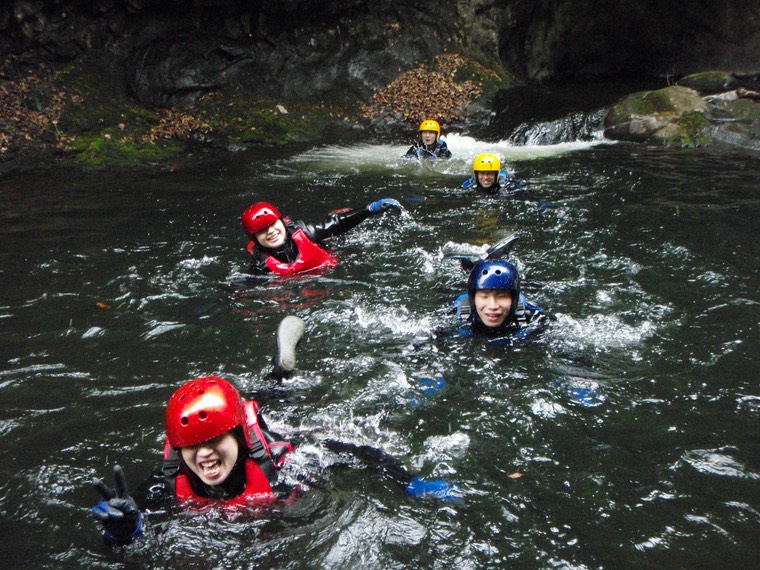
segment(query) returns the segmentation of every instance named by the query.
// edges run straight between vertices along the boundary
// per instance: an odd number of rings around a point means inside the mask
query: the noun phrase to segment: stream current
[[[656,149],[595,141],[538,146],[489,143],[454,134],[447,139],[454,158],[430,168],[401,161],[406,145],[324,146],[289,155],[274,151],[195,157],[163,169],[86,171],[54,167],[13,172],[0,179],[0,398],[2,556],[7,568],[484,568],[745,567],[756,562],[760,523],[759,285],[760,163],[755,155],[726,151]],[[272,429],[301,435],[303,442],[282,473],[283,481],[304,488],[301,498],[244,520],[218,514],[157,516],[148,524],[145,539],[122,550],[105,547],[88,509],[99,499],[89,483],[95,475],[109,482],[112,464],[123,465],[131,489],[161,465],[166,400],[185,379],[211,374],[224,376],[261,404]],[[447,307],[465,288],[467,274],[443,253],[446,244],[492,244],[513,231],[521,235],[509,258],[520,269],[526,296],[556,317],[542,333],[510,347],[459,337]],[[406,211],[369,219],[350,233],[328,242],[341,261],[329,275],[290,278],[249,276],[240,213],[255,200],[271,201],[291,218],[317,221],[334,208],[366,205],[379,197],[396,197]],[[413,473],[457,483],[460,499],[414,498],[379,472],[361,466],[330,468],[338,459],[319,444],[324,437],[376,447],[397,458]],[[497,152],[528,189],[515,197],[487,197],[459,188],[479,152]],[[295,373],[279,383],[268,378],[277,323],[288,313],[306,321]],[[424,380],[437,371],[446,385],[434,392]]]

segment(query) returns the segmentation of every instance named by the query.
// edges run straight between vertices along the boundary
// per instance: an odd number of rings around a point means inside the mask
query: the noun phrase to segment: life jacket
[[[172,488],[178,503],[197,509],[220,505],[227,509],[233,509],[264,504],[277,499],[271,487],[276,479],[276,469],[282,466],[293,449],[290,442],[276,440],[272,434],[261,429],[258,420],[259,407],[255,401],[245,401],[246,426],[250,431],[253,445],[244,461],[246,485],[242,493],[223,501],[199,496],[193,488],[190,479],[189,470],[181,461],[177,450],[171,447],[167,439],[164,450],[164,463],[162,469],[168,487]]]
[[[296,244],[298,251],[298,258],[293,263],[283,263],[270,254],[265,261],[268,268],[274,273],[285,275],[290,275],[308,271],[332,269],[338,262],[337,257],[314,242],[299,227],[290,237]],[[246,246],[250,254],[256,255],[257,243],[252,241]]]

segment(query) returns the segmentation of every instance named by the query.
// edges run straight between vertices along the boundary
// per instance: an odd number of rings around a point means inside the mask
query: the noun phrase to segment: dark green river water
[[[60,168],[18,172],[0,178],[0,454],[0,551],[6,568],[601,568],[748,567],[757,563],[760,534],[760,402],[759,301],[760,160],[749,154],[585,144],[514,148],[453,136],[448,141],[455,158],[433,171],[399,161],[407,146],[373,145],[323,147],[292,156],[252,153],[194,157],[165,169],[86,172]],[[263,403],[270,425],[278,431],[312,430],[281,476],[305,489],[301,498],[253,518],[181,514],[153,519],[143,540],[121,551],[105,547],[89,510],[98,499],[89,482],[95,475],[109,480],[113,463],[124,466],[130,486],[136,486],[161,464],[164,407],[170,394],[189,377],[220,374]],[[522,236],[510,256],[523,275],[526,295],[557,317],[542,335],[512,347],[459,337],[446,307],[465,287],[466,273],[441,254],[446,244],[491,244],[514,230]],[[350,234],[329,242],[342,261],[331,274],[293,279],[250,277],[239,216],[254,200],[270,200],[292,218],[318,221],[333,208],[364,205],[379,197],[395,197],[405,206],[405,214],[370,219]],[[410,471],[459,484],[461,499],[415,498],[372,468],[328,468],[338,459],[319,443],[325,437],[374,446],[400,459]],[[528,191],[515,198],[481,197],[459,188],[476,153],[494,150],[507,157],[507,166],[528,183]],[[307,322],[295,374],[279,384],[267,379],[277,325],[285,314],[297,314]],[[433,366],[447,379],[443,390],[428,395],[419,381]]]

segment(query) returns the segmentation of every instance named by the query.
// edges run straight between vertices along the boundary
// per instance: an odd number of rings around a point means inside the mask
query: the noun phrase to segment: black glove
[[[98,479],[93,479],[93,485],[103,499],[91,510],[94,517],[102,523],[105,529],[104,538],[107,544],[129,544],[142,534],[142,516],[133,498],[129,496],[123,471],[120,466],[115,465],[113,471],[115,484],[113,490]]]

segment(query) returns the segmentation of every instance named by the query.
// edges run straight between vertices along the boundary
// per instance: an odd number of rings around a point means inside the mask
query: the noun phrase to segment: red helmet
[[[176,390],[169,400],[166,412],[166,429],[170,447],[178,448],[196,445],[217,437],[241,425],[248,448],[252,446],[251,434],[246,427],[246,416],[243,401],[237,389],[227,381],[219,377],[209,376],[189,381]]]
[[[248,234],[252,236],[256,233],[264,229],[275,222],[282,217],[277,208],[271,204],[264,202],[257,202],[248,208],[242,215],[242,224]]]

